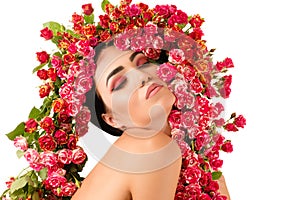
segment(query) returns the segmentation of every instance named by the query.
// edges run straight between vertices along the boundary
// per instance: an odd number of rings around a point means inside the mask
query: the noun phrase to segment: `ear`
[[[105,113],[101,114],[102,119],[109,125],[115,128],[117,128],[117,124],[113,118],[112,114],[110,113]]]

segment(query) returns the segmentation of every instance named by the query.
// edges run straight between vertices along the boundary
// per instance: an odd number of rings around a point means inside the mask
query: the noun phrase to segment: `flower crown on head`
[[[212,55],[215,49],[207,50],[201,26],[205,20],[198,14],[189,16],[174,5],[156,5],[153,9],[143,3],[131,4],[131,0],[121,0],[120,6],[114,6],[107,0],[103,0],[101,6],[104,13],[99,16],[99,21],[95,22],[94,10],[91,4],[82,5],[83,13],[79,14],[73,13],[71,21],[73,25],[71,30],[56,22],[45,23],[40,35],[46,40],[51,40],[58,48],[50,55],[46,51],[36,52],[37,59],[41,64],[32,70],[44,82],[39,88],[39,96],[44,100],[41,107],[32,109],[26,122],[22,122],[11,132],[7,135],[18,149],[17,153],[19,157],[24,156],[29,163],[30,169],[11,179],[7,182],[8,190],[3,193],[2,197],[8,196],[13,199],[24,199],[30,197],[37,199],[70,199],[84,178],[79,175],[87,160],[87,156],[83,149],[77,144],[78,137],[87,133],[91,115],[90,111],[84,104],[86,100],[86,94],[92,87],[96,66],[94,62],[95,53],[94,49],[98,44],[112,40],[115,46],[121,50],[131,50],[144,53],[152,62],[156,62],[164,54],[168,59],[157,67],[157,74],[165,82],[176,97],[176,101],[169,117],[169,121],[172,129],[172,136],[178,143],[182,151],[183,159],[181,171],[175,199],[227,199],[217,191],[219,187],[216,181],[222,174],[220,170],[223,162],[219,157],[219,151],[232,152],[232,143],[221,134],[223,128],[228,131],[237,131],[246,124],[245,118],[241,115],[232,114],[226,122],[223,117],[224,105],[217,99],[225,99],[229,97],[232,76],[224,73],[234,66],[231,59],[227,58],[213,65]]]

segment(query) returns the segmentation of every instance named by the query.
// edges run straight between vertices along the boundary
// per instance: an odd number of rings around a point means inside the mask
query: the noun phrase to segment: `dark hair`
[[[92,123],[99,128],[111,135],[116,136],[121,136],[123,133],[123,131],[119,129],[113,127],[108,124],[103,120],[102,115],[102,114],[106,113],[106,108],[104,103],[100,95],[97,94],[96,90],[95,83],[94,83],[91,89],[87,94],[86,92],[86,100],[85,105],[90,109],[91,113],[91,123]],[[101,50],[102,50],[107,47],[112,46],[113,44],[112,40],[108,42],[101,43],[94,48],[95,52],[94,60],[96,64],[96,62],[100,54]]]

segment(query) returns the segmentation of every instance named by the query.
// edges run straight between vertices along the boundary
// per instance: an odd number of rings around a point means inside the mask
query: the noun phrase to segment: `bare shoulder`
[[[128,177],[123,173],[114,170],[100,163],[98,163],[88,175],[82,183],[81,187],[80,187],[72,198],[72,200],[83,200],[81,199],[90,200],[108,199],[111,200],[130,200],[131,198],[128,185]]]

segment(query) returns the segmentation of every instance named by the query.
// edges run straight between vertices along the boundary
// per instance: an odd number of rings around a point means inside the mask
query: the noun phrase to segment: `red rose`
[[[42,128],[49,134],[51,134],[55,129],[55,128],[52,118],[48,117],[45,117],[40,123],[41,128]]]
[[[50,87],[49,83],[45,83],[47,84],[40,86],[39,93],[40,98],[44,98],[44,97],[48,96],[51,90],[51,85]]]
[[[25,123],[25,132],[32,133],[37,129],[37,126],[38,124],[35,119],[30,119],[26,122]]]
[[[189,19],[189,23],[190,23],[192,27],[200,27],[204,21],[204,19],[199,16],[201,15],[197,14],[195,16],[194,14],[190,20]]]
[[[82,5],[82,8],[85,15],[91,15],[92,14],[94,10],[91,3],[87,4]]]
[[[74,149],[76,148],[77,144],[77,137],[75,135],[71,134],[70,133],[68,143],[67,144],[68,148],[73,150]]]
[[[222,168],[223,162],[223,160],[217,159],[212,159],[214,160],[210,160],[209,162],[213,170],[218,170],[221,166]]]
[[[53,68],[49,68],[47,72],[48,77],[52,80],[51,81],[55,82],[56,80],[57,75],[55,69]]]
[[[169,17],[170,13],[169,12],[168,6],[166,5],[156,5],[154,9],[154,12],[159,14],[157,15],[160,16],[161,16],[165,18]]]
[[[104,42],[111,38],[111,34],[106,30],[102,32],[100,36],[100,41]]]
[[[99,24],[102,28],[106,28],[105,29],[109,27],[110,17],[106,14],[104,15],[100,15],[99,18],[100,22],[99,20]]]
[[[38,140],[40,146],[42,150],[47,151],[53,151],[56,147],[57,145],[53,137],[49,135],[45,135],[45,136],[40,137]]]
[[[37,60],[42,64],[47,63],[49,59],[49,53],[48,55],[46,51],[41,51],[43,52],[38,52],[36,53],[37,57]]]
[[[188,35],[195,40],[201,40],[202,36],[204,35],[203,31],[199,28],[193,28],[193,31]]]
[[[87,156],[83,149],[79,147],[75,149],[72,152],[72,162],[75,164],[81,164],[85,161]]]
[[[191,80],[190,84],[193,90],[196,94],[200,94],[204,88],[200,80],[196,77],[195,77]]]
[[[217,192],[218,189],[219,191],[219,185],[217,181],[210,181],[208,185],[204,190],[207,192]]]
[[[68,135],[65,131],[61,130],[58,130],[54,133],[54,137],[57,142],[59,145],[66,144],[68,140]]]
[[[244,127],[246,124],[246,119],[241,115],[240,115],[236,118],[235,119],[233,123],[238,127],[243,128],[244,128]]]
[[[47,80],[48,79],[48,75],[47,70],[43,69],[37,71],[37,76],[42,80]]]
[[[69,53],[67,55],[66,53],[63,57],[65,65],[66,64],[72,64],[75,60],[75,56],[73,54]]]
[[[179,128],[179,126],[181,122],[181,112],[177,110],[172,110],[168,118],[168,120],[172,129],[177,128]]]
[[[60,112],[63,108],[65,103],[63,99],[61,98],[57,98],[59,99],[55,99],[52,104],[54,114],[55,113],[56,113]]]
[[[84,19],[83,16],[79,15],[75,13],[72,15],[72,23],[77,24],[83,24],[84,23]]]
[[[184,12],[180,10],[178,10],[176,11],[177,19],[177,23],[182,24],[184,24],[188,23],[188,15]]]
[[[221,148],[224,152],[231,153],[233,151],[233,147],[230,141],[226,141],[221,147]]]
[[[41,35],[40,36],[44,38],[46,39],[44,40],[49,40],[53,38],[53,34],[52,30],[51,30],[47,27],[45,28],[40,31],[41,33]]]
[[[231,123],[227,123],[229,124],[226,124],[224,128],[225,128],[225,130],[234,132],[238,131],[238,130],[235,124]]]
[[[83,27],[83,34],[87,37],[89,38],[95,35],[96,31],[96,27],[94,25],[90,24],[89,24]]]

